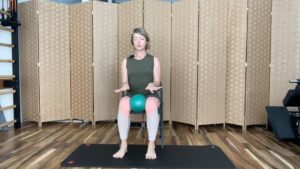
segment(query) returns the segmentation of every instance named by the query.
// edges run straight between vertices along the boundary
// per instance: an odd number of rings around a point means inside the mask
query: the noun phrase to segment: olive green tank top
[[[133,55],[127,58],[127,63],[126,68],[127,66],[128,81],[130,88],[130,89],[126,95],[131,96],[137,94],[142,94],[146,96],[147,97],[152,96],[157,97],[157,93],[156,92],[153,94],[149,91],[145,89],[149,83],[153,82],[154,78],[153,72],[154,64],[154,58],[152,55],[146,54],[146,55],[143,59],[139,60],[135,59]]]

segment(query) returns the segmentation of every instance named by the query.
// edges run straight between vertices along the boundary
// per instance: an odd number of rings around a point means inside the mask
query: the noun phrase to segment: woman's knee
[[[130,97],[126,96],[125,96],[121,98],[119,104],[119,112],[123,113],[127,115],[129,115],[130,109]]]
[[[155,111],[154,110],[158,108],[159,104],[159,100],[155,97],[148,97],[146,101],[146,105],[145,108],[147,115],[151,115],[149,114]]]

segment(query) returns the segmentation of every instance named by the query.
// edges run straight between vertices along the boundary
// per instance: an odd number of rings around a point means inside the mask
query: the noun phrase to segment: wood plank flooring
[[[84,143],[99,144],[119,144],[118,130],[115,122],[100,122],[94,127],[89,123],[76,123],[72,124],[63,122],[50,122],[48,123],[43,123],[43,126],[39,128],[37,123],[27,123],[20,129],[4,132],[0,132],[0,168],[24,169],[41,168],[45,169],[50,168],[61,168],[60,164],[75,148]],[[240,127],[230,126],[226,126],[225,130],[222,126],[206,126],[200,127],[198,131],[195,131],[193,126],[176,123],[171,126],[166,123],[164,127],[165,137],[165,144],[170,145],[201,145],[214,144],[220,147],[231,160],[237,168],[253,169],[266,168],[272,168],[285,169],[300,168],[300,146],[291,142],[281,142],[276,139],[271,132],[267,131],[264,127],[251,127],[244,133]],[[128,140],[128,144],[147,144],[147,131],[140,128],[131,128]]]

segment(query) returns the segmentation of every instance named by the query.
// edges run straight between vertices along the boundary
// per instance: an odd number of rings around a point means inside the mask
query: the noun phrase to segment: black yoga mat
[[[145,154],[147,149],[147,145],[128,145],[128,151],[123,159],[115,159],[111,156],[118,150],[119,146],[114,144],[83,144],[78,147],[74,152],[61,163],[61,167],[96,167],[119,168],[151,168],[174,169],[201,169],[206,168],[213,169],[231,169],[235,168],[233,164],[229,159],[219,147],[214,145],[198,146],[185,146],[169,145],[165,145],[163,149],[159,146],[156,147],[157,159],[153,160],[145,160]]]

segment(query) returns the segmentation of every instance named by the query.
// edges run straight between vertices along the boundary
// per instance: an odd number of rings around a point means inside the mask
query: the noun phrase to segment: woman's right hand
[[[128,84],[122,84],[124,85],[120,88],[113,91],[116,93],[117,93],[129,90],[130,88]]]

